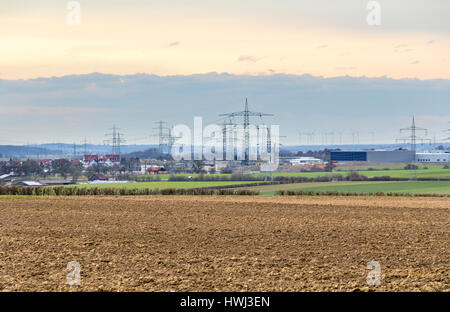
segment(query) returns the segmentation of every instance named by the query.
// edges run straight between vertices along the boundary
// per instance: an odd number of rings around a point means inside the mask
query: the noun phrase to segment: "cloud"
[[[107,110],[103,108],[87,107],[56,107],[52,106],[30,105],[21,105],[19,106],[14,106],[0,107],[0,113],[3,115],[17,116],[19,113],[22,117],[27,116],[35,116],[33,117],[42,116],[66,116],[76,114],[80,115],[87,114],[93,114],[102,113]]]
[[[238,59],[239,62],[252,62],[254,63],[258,61],[259,59],[255,58],[257,57],[251,56],[240,56]]]
[[[88,84],[86,88],[87,91],[94,91],[98,90],[98,87],[96,83],[94,82],[92,82]]]
[[[104,131],[115,122],[128,137],[142,137],[141,133],[148,131],[148,124],[161,118],[171,124],[190,124],[195,116],[202,116],[206,124],[213,123],[219,114],[241,110],[247,96],[251,110],[276,114],[267,123],[280,125],[283,135],[287,135],[287,140],[295,141],[299,130],[311,131],[318,128],[344,130],[351,127],[355,129],[371,129],[384,132],[376,138],[389,143],[397,137],[399,125],[395,121],[402,116],[431,114],[450,116],[450,107],[446,102],[450,96],[450,80],[440,79],[432,80],[355,77],[343,76],[356,67],[350,63],[344,63],[338,67],[343,75],[330,78],[317,77],[310,75],[291,75],[272,73],[265,67],[265,75],[255,76],[210,73],[206,74],[162,76],[144,74],[126,75],[115,75],[93,74],[23,80],[0,80],[0,124],[4,125],[17,141],[51,141],[64,134],[66,142],[79,140],[81,130],[85,132],[90,140],[99,141],[104,140]],[[418,124],[435,131],[448,128],[447,118],[429,124],[418,119]],[[95,91],[87,92],[87,86],[95,87]],[[126,80],[125,84],[120,84],[120,79]],[[81,128],[78,121],[85,122]],[[315,113],[323,117],[312,117]],[[409,64],[413,59],[404,62]]]
[[[181,44],[180,43],[179,41],[176,41],[172,42],[162,47],[166,48],[175,47]]]
[[[396,53],[400,52],[401,53],[410,52],[414,50],[411,48],[407,48],[410,46],[406,44],[400,44],[396,46],[394,52]]]

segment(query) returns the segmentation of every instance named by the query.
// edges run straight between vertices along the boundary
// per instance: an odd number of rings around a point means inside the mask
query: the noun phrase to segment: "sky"
[[[171,124],[192,122],[193,116],[204,116],[207,122],[216,122],[217,114],[241,109],[246,96],[255,110],[276,113],[272,123],[279,123],[288,144],[307,143],[306,133],[316,132],[316,143],[325,140],[326,133],[334,132],[334,142],[352,143],[352,132],[360,132],[360,142],[391,143],[399,136],[398,129],[409,124],[412,115],[416,115],[419,124],[430,129],[430,135],[441,139],[450,119],[450,0],[380,0],[380,25],[368,25],[367,18],[378,12],[365,0],[317,0],[313,1],[293,0],[168,0],[164,1],[120,0],[80,0],[80,24],[72,25],[75,9],[66,0],[0,0],[0,144],[13,144],[80,141],[86,135],[92,143],[103,143],[105,131],[114,123],[121,127],[128,136],[130,143],[146,143],[156,120],[165,119]]]
[[[328,77],[348,75],[354,76],[433,79],[438,78],[450,79],[450,2],[446,0],[380,0],[380,26],[369,26],[367,22],[369,0],[334,1],[330,0],[305,1],[299,0],[229,0],[225,1],[193,0],[148,1],[136,0],[113,0],[77,1],[80,5],[80,25],[67,25],[67,18],[74,10],[67,10],[68,0],[12,1],[1,0],[0,5],[0,79],[24,79],[96,72],[119,74],[147,73],[161,75],[184,75],[213,72],[254,75],[275,73],[306,74]]]
[[[443,130],[450,128],[450,80],[439,79],[433,80],[354,77],[343,77],[327,78],[308,75],[296,75],[278,74],[254,76],[210,73],[206,74],[162,76],[144,74],[130,75],[108,75],[96,73],[92,74],[24,80],[0,80],[0,144],[17,144],[53,142],[79,143],[86,137],[90,143],[102,144],[111,128],[115,123],[129,144],[142,144],[157,143],[156,130],[158,120],[167,121],[167,125],[186,124],[192,129],[195,116],[203,117],[203,126],[224,123],[219,114],[243,110],[246,97],[251,111],[275,114],[271,117],[251,119],[254,124],[280,125],[281,144],[350,144],[358,142],[357,138],[353,139],[353,133],[358,134],[360,143],[395,143],[396,139],[405,137],[410,133],[400,133],[400,129],[410,126],[413,113],[418,126],[428,128],[428,138],[440,142],[448,135]],[[309,141],[307,134],[314,132],[314,142]]]

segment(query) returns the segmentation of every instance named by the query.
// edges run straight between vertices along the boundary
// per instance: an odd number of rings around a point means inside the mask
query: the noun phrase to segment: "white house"
[[[291,159],[290,161],[291,165],[298,166],[320,164],[324,163],[323,162],[323,160],[317,158],[311,157],[299,157],[301,158]]]

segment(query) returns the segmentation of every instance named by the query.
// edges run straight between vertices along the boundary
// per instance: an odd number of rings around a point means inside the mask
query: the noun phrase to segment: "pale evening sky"
[[[158,1],[114,0],[80,1],[81,25],[69,26],[66,22],[69,11],[66,7],[70,0],[14,1],[0,1],[0,79],[24,79],[96,72],[119,74],[147,73],[161,75],[187,75],[196,73],[221,72],[256,75],[274,73],[305,74],[328,77],[348,75],[355,76],[432,79],[437,78],[450,79],[450,1],[442,0],[380,0],[381,12],[381,26],[368,26],[366,20],[369,11],[365,8],[369,1],[361,0],[334,1],[330,0],[303,1],[299,0],[229,0],[225,1],[187,0]]]

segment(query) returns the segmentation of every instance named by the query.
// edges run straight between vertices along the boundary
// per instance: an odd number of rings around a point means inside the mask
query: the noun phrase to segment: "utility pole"
[[[174,143],[176,138],[177,139],[181,137],[176,137],[172,135],[172,131],[171,130],[167,125],[167,123],[161,120],[157,122],[155,122],[158,126],[153,128],[153,130],[157,130],[157,134],[152,136],[156,136],[158,137],[158,141],[159,149],[160,154],[165,154],[170,153],[171,148]]]
[[[427,129],[419,127],[416,126],[415,122],[415,118],[413,115],[412,122],[412,123],[410,127],[400,129],[400,133],[408,132],[410,133],[408,137],[397,139],[397,141],[401,141],[410,142],[410,147],[412,155],[411,158],[412,158],[411,163],[411,175],[410,180],[417,180],[416,164],[416,143],[418,139],[422,139],[423,138],[417,136],[417,132],[423,132],[426,137],[427,133]]]
[[[236,138],[234,135],[233,127],[237,124],[234,124],[232,118],[225,118],[223,123],[222,130],[223,150],[223,159],[227,159],[227,154],[228,148],[232,149],[232,151],[230,150],[231,154],[234,155],[234,148],[236,145]],[[231,145],[229,148],[228,144],[228,140],[232,140]],[[230,164],[231,160],[229,160]]]
[[[121,154],[121,143],[126,142],[124,141],[126,140],[121,138],[121,133],[117,133],[117,139],[116,154],[119,155]]]
[[[108,139],[107,142],[112,143],[112,155],[120,155],[120,144],[126,141],[120,137],[124,135],[123,134],[119,132],[119,128],[116,127],[116,125],[112,125],[114,126],[108,130],[112,130],[112,132],[110,133],[105,134],[105,136],[111,137],[111,139]]]
[[[250,117],[258,117],[262,118],[264,116],[273,116],[273,114],[269,114],[265,113],[250,111],[248,107],[248,99],[246,98],[245,102],[244,111],[240,111],[236,112],[221,114],[218,116],[224,116],[232,120],[236,117],[243,117],[244,144],[245,157],[243,163],[247,164],[249,160],[250,142],[250,135],[249,131],[250,121]],[[268,130],[268,134],[267,139],[268,139],[268,143],[271,142],[270,134],[270,130]]]
[[[87,153],[87,147],[88,141],[87,143],[87,138],[85,137],[83,141],[82,142],[82,143],[84,147],[84,155],[88,154]]]
[[[163,148],[166,144],[167,135],[165,133],[166,129],[168,132],[169,128],[165,126],[163,126],[167,123],[160,120],[161,121],[156,122],[158,125],[158,127],[153,129],[157,129],[158,131],[159,145],[159,149],[160,153],[164,153]]]

